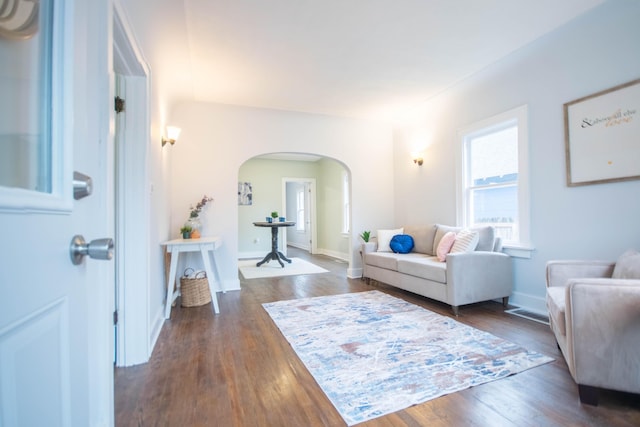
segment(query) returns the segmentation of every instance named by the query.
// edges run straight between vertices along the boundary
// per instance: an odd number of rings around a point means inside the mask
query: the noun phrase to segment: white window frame
[[[498,131],[509,126],[517,125],[518,133],[518,219],[519,241],[504,242],[505,252],[513,256],[530,258],[533,248],[530,237],[530,199],[529,172],[528,107],[524,105],[466,126],[458,130],[457,169],[457,223],[467,227],[470,223],[465,177],[466,172],[465,146],[467,140],[476,136]]]

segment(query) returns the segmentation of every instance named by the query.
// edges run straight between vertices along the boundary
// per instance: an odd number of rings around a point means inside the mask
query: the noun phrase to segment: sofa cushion
[[[430,255],[435,255],[433,243],[436,231],[435,223],[430,225],[417,225],[419,226],[410,225],[404,227],[404,233],[413,237],[414,243],[413,253],[414,252]]]
[[[628,250],[620,256],[616,263],[612,274],[612,278],[619,279],[640,279],[640,253],[634,250]]]
[[[479,233],[475,231],[467,230],[462,230],[456,235],[454,244],[450,252],[451,253],[471,252],[475,250],[479,240]]]
[[[442,262],[446,260],[446,256],[451,250],[455,242],[456,237],[456,233],[449,231],[441,238],[437,248],[436,249],[436,254],[438,261]]]
[[[365,263],[368,265],[375,266],[381,268],[397,271],[397,263],[398,255],[390,252],[372,252],[365,254]]]
[[[447,226],[439,224],[436,224],[436,231],[434,237],[432,254],[437,255],[437,249],[440,242],[442,238],[446,233],[451,232],[457,233],[462,229],[459,227],[455,227]]]
[[[377,241],[378,245],[377,250],[379,252],[392,252],[392,251],[389,245],[392,237],[399,234],[403,234],[403,228],[399,228],[397,229],[377,230]]]
[[[547,287],[547,296],[546,301],[549,314],[561,335],[566,335],[565,305],[566,295],[566,288],[563,286]]]
[[[405,254],[410,253],[414,246],[414,241],[411,235],[404,234],[400,234],[392,237],[389,245],[390,245],[391,250],[395,253]]]
[[[478,232],[479,236],[478,244],[475,249],[477,251],[494,251],[495,241],[496,238],[495,233],[495,228],[492,226],[484,226],[480,227],[475,227],[470,230]]]
[[[414,254],[418,256],[407,256],[399,257],[397,264],[398,272],[442,283],[446,283],[446,263],[437,261],[437,257],[421,256]]]

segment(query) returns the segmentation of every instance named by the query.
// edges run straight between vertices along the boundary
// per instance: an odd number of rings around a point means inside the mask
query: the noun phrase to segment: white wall
[[[357,231],[351,238],[351,269],[360,268],[358,230],[375,228],[393,222],[393,207],[389,201],[393,199],[393,172],[389,160],[393,155],[392,131],[389,126],[363,121],[326,116],[195,102],[177,104],[171,115],[171,124],[182,128],[181,140],[171,148],[172,177],[171,182],[171,234],[176,237],[180,226],[185,220],[185,209],[205,193],[216,199],[203,215],[204,234],[220,235],[225,243],[220,253],[222,279],[227,289],[238,288],[237,261],[239,253],[237,187],[239,169],[244,162],[257,155],[278,152],[311,153],[334,159],[344,164],[352,175],[352,228]],[[350,271],[355,277],[360,271]]]
[[[640,181],[634,181],[569,188],[566,184],[563,104],[576,99],[640,77],[640,58],[638,44],[640,37],[640,2],[622,0],[609,2],[511,55],[435,97],[424,106],[416,121],[395,131],[395,212],[397,224],[440,222],[456,223],[456,185],[455,162],[457,129],[474,122],[525,104],[529,106],[531,209],[531,235],[535,250],[530,259],[514,259],[515,273],[515,289],[512,302],[544,311],[545,265],[548,260],[560,258],[594,258],[614,260],[629,247],[640,248]],[[418,167],[412,164],[410,152],[426,143],[424,166]]]

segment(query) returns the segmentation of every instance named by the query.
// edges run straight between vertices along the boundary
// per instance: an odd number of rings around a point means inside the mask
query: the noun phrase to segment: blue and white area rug
[[[552,358],[525,349],[513,343],[378,291],[356,293],[265,303],[263,306],[348,425],[353,425],[403,409],[437,397],[508,376],[552,361]]]

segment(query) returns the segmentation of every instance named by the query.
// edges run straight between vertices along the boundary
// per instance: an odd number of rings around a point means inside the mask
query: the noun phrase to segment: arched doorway
[[[348,169],[341,162],[326,157],[301,153],[274,153],[253,157],[242,164],[238,172],[239,188],[251,189],[251,196],[241,195],[239,190],[238,213],[238,255],[240,259],[257,258],[268,251],[270,242],[263,230],[259,230],[251,224],[255,221],[263,220],[274,210],[292,220],[296,221],[297,226],[286,231],[279,241],[281,250],[286,254],[286,242],[313,253],[326,255],[349,262],[350,254],[350,211],[345,216],[345,209],[350,210],[350,187],[347,187],[347,202],[345,207],[344,178],[350,176]],[[291,200],[292,193],[287,191],[287,182],[298,188],[316,189],[312,196],[302,201],[297,199]],[[298,239],[299,235],[306,235],[311,240],[307,242]],[[300,218],[300,201],[304,209],[304,216]],[[299,224],[301,218],[305,218],[304,224]]]

